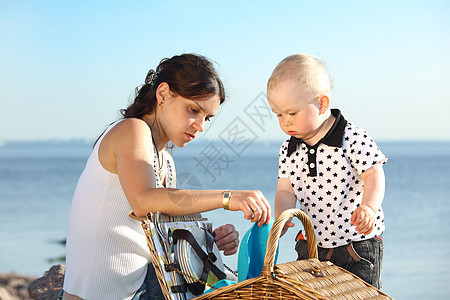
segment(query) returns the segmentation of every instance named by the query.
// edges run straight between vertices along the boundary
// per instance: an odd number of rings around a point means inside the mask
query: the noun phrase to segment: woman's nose
[[[206,121],[204,118],[200,118],[196,120],[193,124],[193,126],[197,131],[202,132],[204,129]]]

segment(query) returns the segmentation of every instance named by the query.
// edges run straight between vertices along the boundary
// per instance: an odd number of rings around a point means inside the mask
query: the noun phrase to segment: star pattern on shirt
[[[354,226],[350,225],[351,216],[361,201],[363,185],[360,175],[374,164],[386,161],[385,157],[375,143],[364,130],[348,122],[345,129],[342,147],[329,146],[325,144],[310,146],[303,142],[298,145],[295,154],[287,157],[288,140],[283,144],[280,150],[279,171],[278,178],[289,177],[294,192],[300,204],[300,208],[311,218],[317,237],[317,242],[319,246],[328,248],[343,245],[352,241],[364,240],[366,237],[357,233]],[[372,235],[381,234],[384,230],[384,217],[381,208],[377,213],[375,228]]]

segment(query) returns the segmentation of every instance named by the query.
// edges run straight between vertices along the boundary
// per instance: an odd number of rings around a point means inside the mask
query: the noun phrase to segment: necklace
[[[156,150],[156,154],[158,163],[158,172],[160,175],[163,166],[160,161],[159,151],[157,146],[156,145],[153,135],[152,136],[152,140],[155,150]]]

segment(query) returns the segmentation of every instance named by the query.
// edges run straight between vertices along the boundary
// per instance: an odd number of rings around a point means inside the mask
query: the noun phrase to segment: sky
[[[340,109],[346,119],[367,130],[374,139],[383,141],[430,140],[450,140],[450,92],[448,83],[450,78],[450,2],[430,0],[418,1],[331,1],[60,1],[0,1],[0,100],[2,111],[0,122],[0,142],[31,140],[95,139],[109,123],[119,118],[118,111],[129,104],[135,88],[143,84],[147,71],[156,67],[161,59],[183,53],[197,53],[212,59],[224,83],[228,97],[203,138],[216,139],[228,130],[246,130],[261,139],[285,139],[284,134],[279,128],[275,115],[269,114],[265,105],[266,82],[275,66],[286,56],[297,53],[314,54],[326,65],[334,84],[331,106]]]

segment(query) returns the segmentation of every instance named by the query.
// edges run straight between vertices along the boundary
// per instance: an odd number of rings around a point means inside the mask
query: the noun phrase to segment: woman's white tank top
[[[109,126],[97,142],[79,179],[74,195],[68,219],[68,230],[66,250],[66,270],[64,282],[64,290],[83,299],[130,299],[142,284],[145,278],[150,256],[145,236],[139,221],[131,219],[128,214],[132,209],[126,197],[119,181],[118,175],[105,170],[100,163],[98,156],[98,150],[103,138],[109,130],[117,124],[120,120]],[[166,174],[166,187],[176,187],[175,170],[173,161],[169,153],[163,150],[163,157]],[[154,146],[153,169],[158,170],[158,160]],[[155,171],[155,179],[157,187],[163,187],[158,177]]]

